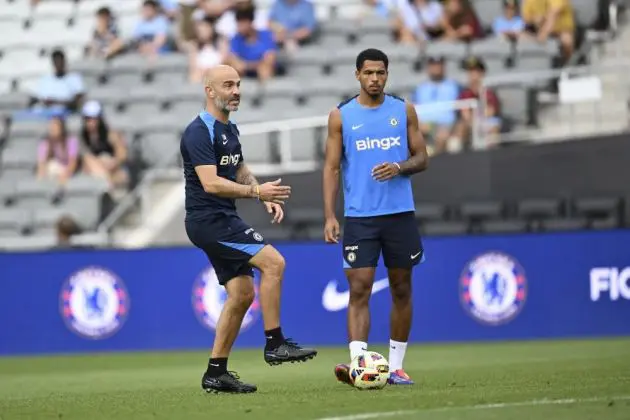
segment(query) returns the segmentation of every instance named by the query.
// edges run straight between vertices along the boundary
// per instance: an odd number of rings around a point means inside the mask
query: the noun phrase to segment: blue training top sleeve
[[[214,147],[214,142],[211,134],[208,128],[205,125],[199,124],[190,127],[185,134],[183,140],[193,166],[194,167],[202,165],[216,165],[216,159]]]

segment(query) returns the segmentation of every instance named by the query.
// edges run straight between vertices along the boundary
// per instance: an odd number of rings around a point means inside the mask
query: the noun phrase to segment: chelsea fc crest
[[[88,267],[74,273],[63,285],[60,296],[60,307],[62,316],[68,328],[79,336],[90,339],[103,339],[111,336],[121,329],[128,316],[130,305],[129,295],[122,280],[113,273],[101,267]]]
[[[215,271],[212,267],[208,267],[200,274],[193,284],[192,305],[196,316],[201,324],[208,329],[215,330],[217,323],[225,302],[227,298],[227,294],[224,287],[220,285]],[[244,331],[248,328],[259,318],[260,310],[258,281],[254,277],[255,297],[254,301],[246,313],[242,322],[240,331]]]
[[[460,283],[460,299],[465,310],[480,323],[492,326],[496,326],[510,322],[519,314],[525,303],[527,295],[527,284],[524,270],[517,260],[506,254],[498,252],[488,252],[477,257],[468,263],[461,274]]]

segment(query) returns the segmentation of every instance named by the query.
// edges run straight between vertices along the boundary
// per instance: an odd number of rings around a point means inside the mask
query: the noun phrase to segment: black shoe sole
[[[222,390],[211,388],[203,388],[204,391],[209,394],[218,394],[222,393],[237,394],[244,394],[253,393],[257,391],[258,390]]]
[[[311,360],[316,357],[317,353],[318,352],[314,352],[314,353],[298,357],[295,357],[283,359],[279,359],[269,360],[265,359],[265,361],[268,365],[273,366],[277,366],[286,363],[296,363],[306,362],[309,360]]]

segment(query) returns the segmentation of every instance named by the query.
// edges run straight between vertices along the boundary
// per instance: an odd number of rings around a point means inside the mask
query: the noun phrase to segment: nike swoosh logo
[[[222,144],[225,145],[229,142],[226,140],[227,141],[223,141]]]
[[[414,254],[411,255],[411,259],[414,259],[418,257],[421,253],[422,252],[418,252],[420,253]]]
[[[338,284],[336,280],[331,280],[327,285],[322,295],[322,305],[327,311],[334,312],[342,310],[348,307],[350,294],[349,290],[340,293],[337,288]],[[389,287],[389,280],[388,277],[375,281],[373,285],[371,294],[373,295]]]
[[[354,125],[352,126],[352,130],[356,130],[363,126],[365,124],[361,124],[359,125],[354,126],[356,125]]]

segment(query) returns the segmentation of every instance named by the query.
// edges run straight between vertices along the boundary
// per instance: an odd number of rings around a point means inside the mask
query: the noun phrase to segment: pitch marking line
[[[394,417],[425,413],[445,412],[459,410],[486,410],[528,406],[561,405],[579,403],[583,403],[622,400],[630,400],[630,395],[606,397],[598,397],[575,399],[574,398],[550,400],[546,399],[518,402],[498,403],[462,406],[441,407],[424,409],[391,411],[384,412],[357,414],[344,416],[319,418],[318,420],[363,420],[387,417]]]

